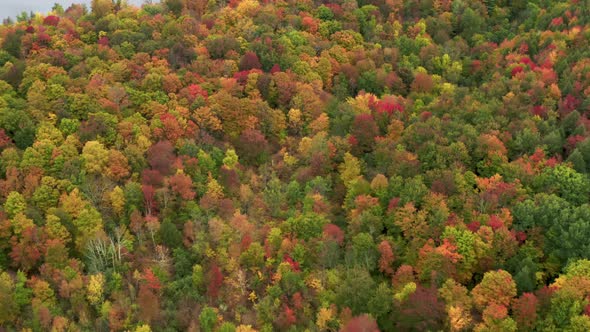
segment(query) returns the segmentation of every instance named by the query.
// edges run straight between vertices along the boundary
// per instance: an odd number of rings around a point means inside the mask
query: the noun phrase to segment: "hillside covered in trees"
[[[229,0],[166,0],[138,8],[121,1],[93,0],[91,6],[54,7],[53,13],[30,15],[25,13],[0,25],[0,331],[456,331],[590,331],[590,4],[584,0]]]

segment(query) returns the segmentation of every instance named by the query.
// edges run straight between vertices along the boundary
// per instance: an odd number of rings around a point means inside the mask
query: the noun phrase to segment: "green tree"
[[[204,283],[204,274],[202,266],[198,264],[193,265],[192,273],[192,277],[191,275],[193,286],[199,289],[203,287]]]
[[[159,235],[161,239],[163,244],[170,248],[176,248],[182,246],[182,235],[175,225],[169,220],[165,219],[160,226]]]
[[[217,322],[217,314],[215,310],[216,309],[210,308],[212,307],[205,306],[199,315],[199,319],[200,327],[203,332],[213,332]]]
[[[576,205],[580,205],[589,201],[590,195],[590,181],[586,175],[578,173],[573,169],[563,165],[557,165],[559,166],[546,168],[542,175],[538,179],[539,185],[539,189],[545,192],[552,192],[570,202]]]
[[[39,207],[42,211],[47,211],[51,207],[55,207],[58,202],[60,193],[58,189],[58,184],[55,178],[49,177],[43,177],[40,185],[35,191],[33,195],[32,200],[38,208]]]
[[[346,269],[343,273],[342,280],[337,287],[336,292],[336,303],[343,307],[349,307],[354,315],[357,315],[367,311],[367,305],[374,297],[375,287],[375,283],[368,271],[359,267],[355,267],[350,269]]]
[[[229,149],[225,151],[225,156],[223,159],[223,163],[227,168],[231,169],[235,167],[238,163],[238,156],[235,151],[234,149]]]
[[[323,228],[328,222],[326,218],[313,212],[309,212],[290,218],[283,224],[283,228],[285,232],[293,233],[299,238],[305,240],[309,240],[321,236]]]
[[[254,269],[263,268],[265,260],[264,259],[264,250],[262,246],[258,242],[254,242],[249,246],[247,250],[242,253],[240,257],[240,262],[247,267]]]
[[[587,238],[590,234],[590,213],[589,209],[590,205],[586,204],[579,206],[574,206],[564,199],[556,196],[557,195],[538,194],[533,201],[530,199],[517,204],[513,209],[514,221],[514,227],[517,229],[526,230],[535,227],[540,227],[545,230],[544,235],[546,239],[544,249],[564,263],[571,258],[590,258],[588,251],[590,248],[590,242]]]
[[[236,329],[235,325],[229,322],[225,322],[219,327],[218,332],[235,332],[236,330]]]
[[[393,328],[392,323],[389,318],[389,314],[390,314],[393,308],[393,301],[391,300],[393,296],[393,292],[391,288],[385,282],[381,282],[375,291],[375,296],[371,298],[367,306],[370,314],[375,317],[382,329]]]
[[[18,305],[15,300],[14,283],[10,275],[6,272],[1,272],[0,275],[0,325],[8,327],[14,323],[18,313]]]
[[[579,149],[575,149],[568,157],[566,161],[572,164],[573,169],[580,173],[587,173],[587,165],[585,159],[583,155],[580,151]]]
[[[369,271],[373,271],[376,269],[379,256],[376,245],[371,235],[367,233],[359,233],[352,238],[352,249],[347,257],[353,265],[354,265]]]

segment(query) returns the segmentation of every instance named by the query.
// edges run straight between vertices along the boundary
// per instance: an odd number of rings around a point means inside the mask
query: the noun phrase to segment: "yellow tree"
[[[509,307],[511,300],[517,295],[516,284],[509,272],[502,270],[498,270],[496,271],[490,271],[485,273],[482,280],[472,291],[472,297],[476,307],[482,310],[492,304],[501,305],[505,307]]]
[[[117,186],[109,193],[109,197],[111,205],[112,206],[114,211],[119,215],[123,213],[125,205],[125,200],[124,191],[118,186]]]
[[[101,142],[95,141],[88,141],[83,148],[82,153],[82,157],[84,161],[84,165],[87,172],[93,174],[102,174],[108,164],[109,160],[109,152],[105,148]]]
[[[342,164],[340,164],[339,169],[340,173],[340,177],[346,187],[349,187],[355,183],[361,176],[361,166],[359,160],[347,151],[344,156],[344,160]]]

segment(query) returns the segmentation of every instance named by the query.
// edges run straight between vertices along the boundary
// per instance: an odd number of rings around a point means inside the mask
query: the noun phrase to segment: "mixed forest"
[[[201,331],[206,332],[293,331],[590,331],[590,4],[585,0],[168,0],[135,7],[122,1],[93,0],[91,5],[54,6],[52,13],[23,14],[0,25],[0,331]]]

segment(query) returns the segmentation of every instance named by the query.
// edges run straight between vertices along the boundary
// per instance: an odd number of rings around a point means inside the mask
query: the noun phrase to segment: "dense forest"
[[[369,331],[590,331],[590,4],[584,0],[169,0],[136,7],[122,1],[93,0],[91,5],[55,6],[50,14],[23,14],[0,25],[0,331]]]

